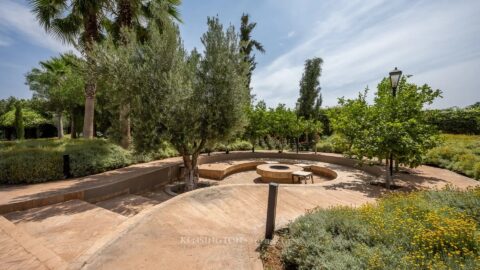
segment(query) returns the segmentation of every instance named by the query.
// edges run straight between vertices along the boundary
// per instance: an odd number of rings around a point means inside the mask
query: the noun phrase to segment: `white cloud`
[[[455,82],[459,80],[466,81],[474,80],[474,76],[462,71],[461,67],[471,66],[478,68],[480,60],[480,20],[477,15],[480,8],[480,2],[476,1],[436,1],[396,6],[392,6],[389,2],[377,1],[350,1],[345,5],[330,8],[336,12],[330,13],[324,21],[320,21],[304,35],[310,37],[302,41],[288,52],[278,57],[267,66],[259,69],[254,75],[252,85],[258,99],[264,99],[269,106],[275,106],[279,101],[293,107],[298,96],[298,85],[303,69],[303,63],[305,59],[317,56],[324,58],[323,72],[321,82],[325,105],[335,105],[339,96],[354,96],[368,84],[373,91],[377,82],[396,65],[409,74],[415,74],[414,78],[429,79],[425,82],[443,90],[445,97],[441,106],[464,105],[472,99],[480,100],[480,94],[472,83],[463,83],[464,97],[456,95]]]
[[[73,51],[75,50],[73,46],[65,44],[46,33],[44,29],[38,23],[28,7],[9,0],[2,0],[0,3],[0,30],[2,30],[11,34],[10,38],[18,33],[24,37],[29,43],[49,49],[56,52]]]
[[[293,38],[291,37],[295,36],[296,32],[295,31],[291,31],[287,34],[287,38]]]

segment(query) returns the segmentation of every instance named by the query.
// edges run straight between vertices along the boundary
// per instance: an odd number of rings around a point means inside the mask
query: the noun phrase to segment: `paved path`
[[[184,194],[156,206],[151,207],[128,219],[114,217],[103,223],[95,222],[93,217],[103,216],[101,209],[86,207],[89,211],[71,211],[85,204],[80,202],[65,202],[61,207],[72,204],[66,211],[69,216],[55,215],[41,219],[35,214],[31,214],[31,220],[17,226],[0,217],[0,242],[4,248],[0,255],[0,269],[63,269],[68,262],[72,269],[262,269],[256,248],[263,237],[267,202],[267,186],[256,184],[218,185],[217,186]],[[335,205],[349,205],[354,206],[373,201],[385,191],[368,183],[374,177],[361,171],[351,169],[342,177],[341,166],[330,165],[340,174],[337,179],[313,185],[282,185],[279,192],[277,216],[277,228],[286,224],[314,207],[327,207]],[[86,189],[120,181],[137,174],[178,163],[179,157],[145,164],[141,164],[85,178],[34,185],[11,187],[0,190],[0,204],[30,200],[54,193]],[[480,184],[474,180],[443,169],[422,166],[416,169],[400,173],[398,183],[410,189],[442,187],[449,184],[462,188]],[[76,245],[65,232],[72,233],[79,239],[83,239],[85,235],[74,230],[70,232],[68,220],[74,218],[103,230],[95,237],[90,237],[89,244]],[[38,213],[38,209],[17,214],[13,213],[7,216],[15,222],[15,215],[19,215],[19,221],[25,220],[25,214]],[[45,233],[55,234],[47,228],[57,228],[59,233],[57,238],[41,239]],[[121,204],[113,200],[99,205],[106,208]],[[125,214],[122,207],[118,207],[117,212]],[[52,207],[44,207],[45,211],[51,211]],[[224,182],[237,183],[238,179]],[[80,253],[79,257],[71,255]],[[41,230],[45,223],[45,231]]]
[[[120,231],[115,232],[112,238],[103,240],[105,245],[99,250],[92,250],[92,257],[82,258],[73,268],[83,266],[84,269],[263,269],[256,250],[265,230],[266,205],[268,185],[224,185],[188,193],[165,202],[127,222]],[[328,190],[321,186],[280,186],[277,213],[277,227],[283,226],[309,209],[319,206],[326,207],[336,205],[356,205],[375,200],[361,192],[345,190]]]
[[[222,185],[181,195],[133,218],[93,248],[82,258],[72,265],[72,269],[232,269],[263,269],[257,250],[260,240],[264,237],[268,185],[241,184],[243,185]],[[334,180],[313,185],[281,185],[279,192],[276,224],[278,228],[286,225],[290,221],[305,213],[307,209],[340,205],[357,206],[367,202],[372,202],[386,191],[366,183],[373,179],[366,174],[359,174],[354,178],[341,177]],[[428,167],[422,167],[399,176],[405,180],[398,180],[403,184],[411,184],[410,188],[440,187],[449,183],[462,188],[479,184],[479,182],[444,170]]]

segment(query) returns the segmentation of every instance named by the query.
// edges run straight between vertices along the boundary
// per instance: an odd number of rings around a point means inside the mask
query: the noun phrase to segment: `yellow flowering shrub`
[[[297,220],[289,226],[288,244],[282,252],[285,265],[300,269],[480,269],[480,188],[461,191],[449,188],[439,191],[425,191],[406,194],[394,194],[380,200],[374,204],[368,204],[356,209],[346,208],[318,209]]]

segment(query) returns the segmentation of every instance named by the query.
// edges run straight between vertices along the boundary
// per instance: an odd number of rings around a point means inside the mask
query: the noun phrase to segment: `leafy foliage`
[[[472,105],[472,106],[465,108],[453,108],[441,110],[428,110],[425,112],[426,122],[437,127],[441,131],[445,133],[454,134],[480,134],[480,107]]]
[[[245,122],[245,112],[248,102],[248,92],[246,86],[246,67],[239,49],[238,38],[232,26],[224,30],[218,18],[208,18],[208,31],[200,38],[205,49],[202,56],[195,50],[188,55],[184,50],[178,37],[178,30],[171,24],[160,33],[154,29],[150,29],[150,39],[141,44],[137,42],[135,36],[131,34],[126,46],[117,48],[112,44],[98,50],[100,66],[106,69],[115,83],[124,85],[132,90],[132,117],[135,128],[141,132],[134,132],[134,142],[137,149],[143,151],[156,150],[163,140],[168,140],[183,157],[187,170],[196,170],[196,162],[201,150],[208,144],[226,140],[241,130]]]
[[[378,86],[373,106],[366,102],[366,91],[356,99],[350,100],[340,99],[340,107],[337,112],[331,114],[333,128],[340,135],[344,136],[349,145],[346,154],[353,156],[361,160],[365,158],[372,159],[376,157],[381,159],[391,155],[400,163],[412,167],[420,165],[423,161],[424,154],[436,144],[436,131],[434,127],[425,123],[423,109],[425,105],[430,104],[440,95],[440,91],[431,89],[428,85],[418,86],[407,82],[405,76],[400,82],[398,93],[395,97],[391,93],[391,88],[388,79],[384,79]]]
[[[122,167],[133,163],[132,155],[128,152],[113,144],[101,139],[89,141],[85,140],[72,140],[66,139],[62,140],[43,139],[39,140],[30,140],[19,142],[1,143],[0,160],[0,183],[16,184],[25,183],[36,183],[54,180],[58,180],[63,178],[63,155],[68,153],[71,157],[71,165],[72,175],[76,177],[88,175]]]
[[[25,128],[29,128],[38,126],[42,124],[46,124],[51,122],[35,111],[29,108],[22,108],[23,123]],[[15,127],[15,112],[16,110],[14,109],[1,116],[0,117],[0,126],[9,127]]]
[[[46,109],[55,112],[71,111],[76,107],[83,105],[83,90],[85,86],[83,73],[85,68],[85,63],[83,59],[79,58],[73,54],[63,54],[58,57],[53,57],[47,61],[40,62],[40,68],[33,68],[26,76],[26,81],[30,88],[34,93],[33,97],[46,103]]]
[[[240,51],[244,57],[244,61],[248,64],[247,83],[247,87],[250,91],[250,86],[251,78],[252,74],[256,67],[255,55],[252,54],[254,49],[262,53],[265,53],[265,50],[262,44],[256,40],[252,39],[251,33],[256,26],[256,23],[249,22],[250,18],[248,14],[242,14],[241,20],[240,31]]]
[[[290,225],[283,252],[283,259],[286,266],[296,269],[437,269],[478,269],[480,263],[480,188],[466,191],[460,191],[449,189],[438,191],[426,191],[407,194],[397,194],[382,199],[376,204],[366,205],[358,209],[343,207],[328,209],[317,209],[298,219]]]
[[[480,179],[480,136],[458,135],[442,135],[440,145],[428,151],[426,155],[425,162],[427,164],[437,166],[461,173],[468,176],[476,179]]]
[[[321,66],[324,61],[320,58],[314,58],[306,60],[304,69],[305,69],[300,82],[300,96],[297,102],[297,114],[305,119],[309,119],[313,118],[316,114],[321,105],[322,101],[322,97],[320,91],[320,85],[319,78],[321,74]]]

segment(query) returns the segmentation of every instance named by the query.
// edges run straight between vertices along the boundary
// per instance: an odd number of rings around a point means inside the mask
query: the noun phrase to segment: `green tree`
[[[23,116],[21,104],[20,102],[17,102],[15,106],[15,122],[16,136],[17,140],[22,140],[25,138],[25,134]]]
[[[152,0],[148,1],[134,0],[116,0],[114,9],[116,15],[110,27],[114,42],[120,46],[125,45],[129,38],[122,37],[122,31],[126,30],[135,32],[138,41],[143,42],[148,38],[148,33],[147,29],[149,24],[156,24],[159,30],[170,21],[175,20],[181,22],[180,14],[177,7],[181,4],[181,0]],[[116,95],[120,102],[119,109],[119,121],[120,143],[123,148],[128,148],[131,142],[130,103],[132,92],[130,88],[118,84],[116,88],[111,87],[109,88],[112,95]]]
[[[63,117],[65,110],[71,113],[71,119],[74,119],[74,110],[78,107],[82,105],[82,93],[85,84],[83,74],[84,61],[72,54],[63,54],[58,57],[53,57],[47,61],[40,62],[40,68],[35,68],[26,75],[26,81],[30,88],[34,93],[34,98],[43,102],[47,110],[55,112],[58,119],[57,123],[58,135],[59,139],[63,137]],[[71,123],[72,128],[75,123]]]
[[[348,151],[345,153],[352,157],[355,153],[354,147],[361,144],[366,132],[370,127],[372,119],[367,118],[372,116],[368,113],[370,108],[366,100],[368,89],[367,87],[363,93],[359,93],[357,99],[351,99],[339,98],[339,106],[328,111],[328,116],[331,122],[331,124],[336,133],[341,134],[347,143],[347,147]]]
[[[33,8],[32,10],[40,24],[44,27],[46,31],[65,42],[78,45],[86,58],[87,64],[87,68],[85,88],[85,111],[83,133],[84,138],[93,138],[94,126],[94,109],[96,89],[97,84],[95,75],[93,71],[95,66],[95,59],[90,56],[95,43],[99,42],[102,38],[101,22],[105,20],[105,11],[110,1],[106,0],[29,0]]]
[[[242,14],[241,20],[240,33],[240,51],[244,56],[244,60],[249,66],[247,77],[247,89],[251,90],[250,86],[252,74],[256,67],[255,55],[252,54],[254,49],[262,53],[265,53],[265,50],[262,44],[256,40],[252,39],[252,30],[256,27],[256,23],[249,22],[249,14]]]
[[[297,101],[297,106],[296,110],[298,115],[306,119],[310,119],[314,117],[317,113],[321,106],[322,100],[320,89],[320,85],[319,78],[321,75],[321,66],[324,61],[320,58],[314,58],[306,60],[303,74],[300,83],[300,95]]]
[[[319,141],[321,137],[323,130],[323,126],[322,122],[319,121],[314,119],[309,119],[311,120],[305,120],[304,127],[304,132],[307,134],[311,134],[314,147],[314,151],[316,155],[317,152],[317,144]]]
[[[268,119],[270,135],[274,137],[277,143],[278,148],[279,152],[283,152],[284,149],[287,144],[289,138],[296,138],[302,133],[302,129],[299,125],[296,113],[289,109],[283,104],[279,104],[275,109],[269,109]]]
[[[178,34],[178,29],[171,24],[165,26],[164,30],[160,32],[149,26],[149,39],[142,43],[137,42],[134,33],[129,34],[128,45],[114,49],[120,51],[122,57],[111,57],[109,48],[104,48],[98,53],[101,66],[111,74],[114,82],[122,82],[135,92],[132,101],[131,113],[133,124],[138,132],[133,133],[136,150],[142,151],[155,151],[167,140],[175,147],[182,157],[186,168],[185,182],[188,189],[193,189],[198,181],[198,172],[197,163],[200,152],[205,146],[225,140],[242,129],[246,122],[245,112],[248,104],[248,91],[246,87],[246,79],[247,68],[243,61],[234,27],[229,27],[225,31],[217,18],[208,18],[208,31],[202,36],[201,41],[205,49],[202,55],[195,50],[188,54],[183,49]],[[129,72],[129,77],[125,76],[125,69]]]
[[[349,149],[347,153],[352,154],[361,161],[367,159],[371,160],[375,158],[391,160],[387,169],[386,186],[390,187],[390,182],[393,175],[393,161],[411,167],[415,167],[421,164],[426,151],[434,147],[437,141],[436,137],[437,131],[433,126],[426,123],[424,109],[425,105],[429,105],[441,94],[440,90],[433,90],[427,85],[418,86],[409,82],[403,77],[400,82],[396,96],[392,95],[392,91],[389,79],[383,79],[378,86],[373,105],[367,105],[365,95],[360,94],[357,100],[339,100],[343,106],[338,114],[332,115],[334,129],[346,138],[349,144]]]
[[[267,113],[268,113],[265,102],[261,101],[256,104],[256,105],[249,108],[247,112],[248,120],[248,124],[245,128],[244,136],[251,142],[252,146],[252,152],[255,152],[255,147],[259,139],[263,138],[264,136],[268,134],[269,130],[267,119]]]

